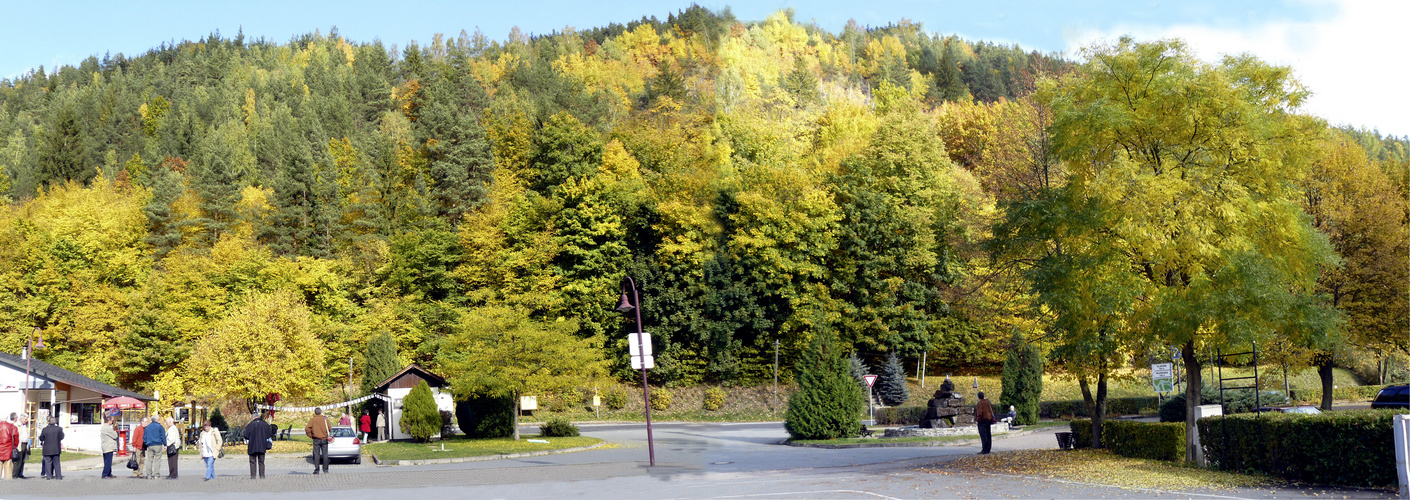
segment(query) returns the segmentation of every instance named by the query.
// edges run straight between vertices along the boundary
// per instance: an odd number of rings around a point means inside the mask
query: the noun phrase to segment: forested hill
[[[794,21],[788,11],[756,23],[693,6],[666,18],[501,41],[462,32],[400,47],[315,33],[282,43],[215,36],[163,46],[138,56],[108,56],[0,82],[0,191],[9,195],[0,226],[0,349],[16,353],[36,327],[44,331],[43,359],[105,381],[172,394],[211,393],[231,369],[294,382],[259,389],[317,399],[337,382],[359,377],[368,340],[383,331],[393,334],[403,361],[449,371],[458,355],[454,337],[488,308],[508,307],[535,321],[568,321],[625,376],[625,318],[615,312],[624,275],[641,283],[645,327],[656,335],[657,383],[750,382],[771,374],[774,340],[779,340],[786,373],[812,337],[824,331],[865,356],[893,352],[947,366],[995,364],[1011,331],[1050,331],[1053,319],[1038,304],[1025,275],[992,257],[989,237],[1008,204],[1046,189],[1034,173],[1058,165],[1045,145],[1053,107],[1033,91],[1078,67],[1070,61],[1022,49],[931,34],[911,22],[832,33]],[[1363,131],[1326,132],[1346,142],[1398,192],[1405,193],[1406,143]],[[266,349],[288,357],[240,361],[228,353]]]

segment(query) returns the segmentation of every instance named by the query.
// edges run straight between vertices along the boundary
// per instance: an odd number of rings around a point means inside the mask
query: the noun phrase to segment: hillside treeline
[[[1066,183],[1079,156],[1058,150],[1064,82],[1093,78],[1084,66],[1052,55],[928,33],[912,22],[830,33],[781,13],[758,23],[693,6],[666,18],[530,37],[516,31],[503,41],[465,32],[399,47],[315,33],[282,43],[217,35],[165,45],[138,56],[112,55],[0,82],[0,191],[9,194],[0,227],[0,349],[16,353],[38,327],[47,346],[38,357],[98,379],[169,394],[208,394],[213,380],[248,375],[299,380],[276,391],[313,397],[360,375],[368,341],[384,331],[393,335],[403,361],[438,369],[457,356],[452,339],[487,308],[512,308],[538,321],[564,322],[611,361],[616,377],[631,378],[625,350],[629,319],[615,311],[626,275],[640,285],[645,328],[655,335],[657,384],[748,383],[771,377],[776,342],[786,375],[812,337],[825,334],[868,356],[892,352],[939,367],[997,367],[1016,329],[1045,344],[1060,364],[1069,323],[1041,286],[1036,248],[1014,249],[1014,216]],[[1303,294],[1330,313],[1333,337],[1285,337],[1301,366],[1370,352],[1382,360],[1406,355],[1406,142],[1367,131],[1330,129],[1312,119],[1282,193],[1303,207],[1293,219],[1315,231],[1334,254],[1313,266],[1320,285]],[[1132,328],[1143,319],[1126,315],[1106,327]],[[1147,345],[1124,342],[1131,359]]]

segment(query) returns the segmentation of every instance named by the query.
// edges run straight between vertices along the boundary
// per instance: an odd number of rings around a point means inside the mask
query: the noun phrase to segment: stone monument
[[[947,378],[929,401],[925,412],[919,422],[919,427],[924,429],[935,428],[949,428],[959,425],[974,425],[974,408],[964,405],[963,396],[954,393],[954,383]]]

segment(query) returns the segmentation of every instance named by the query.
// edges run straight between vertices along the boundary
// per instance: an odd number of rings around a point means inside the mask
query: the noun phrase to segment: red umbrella
[[[132,397],[123,396],[110,399],[102,405],[102,409],[111,409],[115,408],[124,410],[129,409],[141,409],[145,408],[145,403]]]

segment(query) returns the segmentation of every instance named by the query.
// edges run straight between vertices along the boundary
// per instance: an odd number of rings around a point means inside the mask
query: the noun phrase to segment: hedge
[[[1368,386],[1353,386],[1337,387],[1333,389],[1333,399],[1345,401],[1372,401],[1384,385],[1370,385]],[[1320,387],[1311,389],[1296,389],[1291,391],[1293,400],[1317,403],[1321,401],[1322,393]]]
[[[1107,399],[1107,415],[1134,415],[1157,411],[1158,403],[1156,396],[1143,397],[1111,398]],[[1068,416],[1089,418],[1091,416],[1087,411],[1084,401],[1080,400],[1064,400],[1060,401],[1050,401],[1040,403],[1040,416],[1044,418],[1057,419]]]
[[[1200,419],[1198,423],[1204,454],[1210,465],[1224,470],[1260,472],[1297,481],[1321,484],[1372,487],[1394,486],[1397,481],[1393,443],[1393,416],[1405,410],[1353,410],[1310,415],[1287,414],[1233,415]]]
[[[1103,421],[1102,446],[1116,454],[1128,457],[1172,461],[1184,460],[1185,431],[1183,423],[1152,423],[1108,419]],[[1070,426],[1074,436],[1074,447],[1079,448],[1090,447],[1091,437],[1091,419],[1079,419],[1071,421]]]
[[[876,408],[875,413],[876,425],[880,426],[913,425],[918,425],[927,408],[925,407],[904,406],[902,407],[896,407]]]

